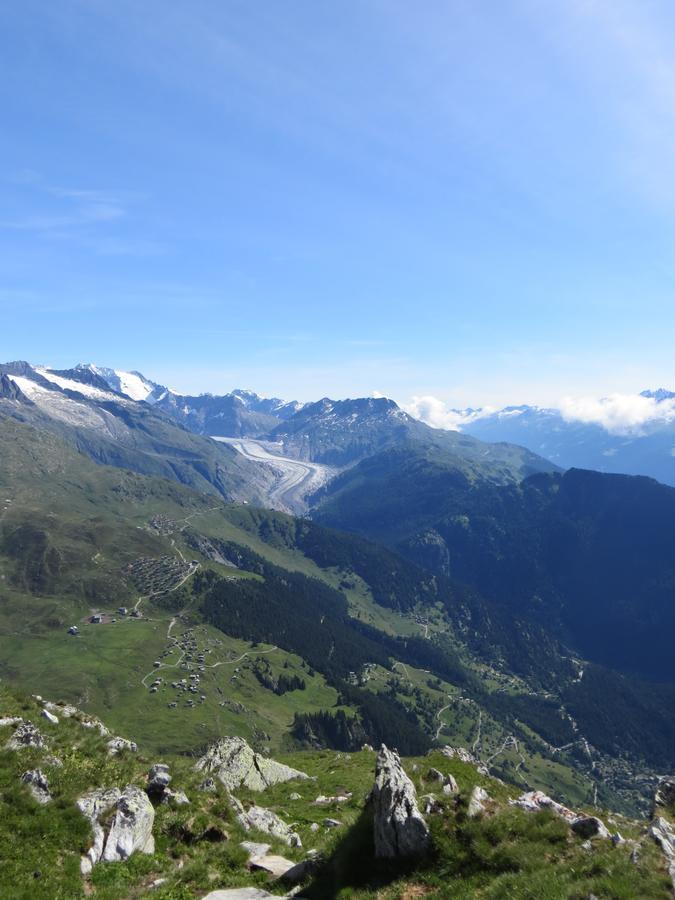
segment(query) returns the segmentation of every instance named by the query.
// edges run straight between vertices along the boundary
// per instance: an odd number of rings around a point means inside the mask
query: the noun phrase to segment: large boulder
[[[91,823],[93,835],[93,842],[86,855],[82,857],[80,866],[82,874],[86,875],[90,873],[93,867],[101,858],[105,842],[105,831],[99,821],[100,817],[116,805],[121,796],[121,791],[117,788],[100,788],[89,792],[81,797],[76,802],[77,807]]]
[[[134,785],[127,785],[117,802],[115,814],[110,828],[101,859],[110,862],[125,860],[135,852],[154,854],[154,840],[152,835],[155,813],[154,808],[144,791]]]
[[[418,808],[415,787],[402,768],[399,755],[382,744],[376,762],[375,783],[370,796],[374,815],[374,841],[376,858],[414,857],[423,855],[428,849],[430,844],[430,836],[428,827]]]
[[[256,791],[261,791],[270,786],[294,779],[308,779],[307,774],[263,756],[254,751],[243,738],[229,737],[220,740],[207,749],[206,754],[199,759],[195,767],[199,771],[215,776],[229,791],[244,787]]]

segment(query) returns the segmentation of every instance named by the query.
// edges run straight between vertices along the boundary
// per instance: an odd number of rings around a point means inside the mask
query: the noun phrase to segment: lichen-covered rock
[[[173,806],[189,805],[190,801],[186,794],[182,791],[174,791],[169,788],[165,788],[162,794],[161,804],[166,805],[175,805]]]
[[[30,721],[23,721],[18,726],[12,736],[6,744],[6,749],[13,750],[21,750],[30,747],[40,749],[46,748],[46,742],[40,731]]]
[[[102,856],[103,860],[109,862],[125,860],[135,852],[149,853],[154,853],[154,840],[152,835],[155,813],[154,809],[145,792],[134,785],[127,785],[116,804],[116,811],[106,841]]]
[[[48,780],[45,774],[39,769],[25,771],[21,777],[21,781],[28,786],[31,793],[37,802],[41,804],[46,804],[52,799],[50,794]]]
[[[170,783],[172,779],[169,771],[169,767],[165,764],[157,763],[150,768],[147,778],[147,785],[146,789],[149,794],[153,794],[162,795]]]
[[[243,809],[237,816],[238,821],[245,826],[245,830],[253,829],[278,838],[290,846],[302,846],[299,836],[273,811],[259,806],[252,806],[244,813]]]
[[[93,842],[86,855],[82,857],[80,867],[82,874],[87,875],[91,872],[94,865],[101,859],[105,841],[105,832],[98,818],[115,806],[121,796],[121,791],[117,788],[99,788],[84,795],[76,801],[77,807],[91,823],[93,835]]]
[[[256,753],[243,738],[229,737],[220,740],[207,749],[206,753],[196,764],[195,769],[216,776],[229,791],[244,787],[256,791],[261,791],[270,786],[294,779],[308,779],[306,774]]]
[[[134,742],[118,736],[111,739],[107,744],[108,752],[111,755],[115,755],[122,751],[127,750],[130,752],[137,752],[137,744]]]
[[[376,763],[375,783],[370,796],[374,814],[374,840],[376,857],[381,858],[413,857],[422,855],[428,850],[430,842],[429,829],[418,808],[415,787],[402,768],[398,753],[389,750],[383,743],[379,752]]]
[[[485,804],[490,799],[486,790],[476,784],[472,790],[469,799],[467,810],[467,817],[472,818],[483,814],[487,811]]]

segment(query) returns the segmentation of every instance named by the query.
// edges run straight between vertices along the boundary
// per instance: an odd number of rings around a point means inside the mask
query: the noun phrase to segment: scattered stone
[[[485,803],[490,799],[486,790],[476,784],[472,790],[469,799],[467,810],[467,817],[472,818],[484,814],[486,811]]]
[[[302,799],[301,795],[296,792],[294,792],[290,794],[289,799],[292,801],[297,801]]]
[[[42,714],[43,718],[47,719],[51,724],[59,724],[59,718],[47,709],[43,709]]]
[[[592,843],[590,840],[586,840],[582,842],[581,847],[584,850],[588,852],[592,851],[593,847]]]
[[[368,743],[364,743],[361,749],[362,751],[373,752],[374,752],[374,748]]]
[[[130,752],[137,752],[137,745],[135,742],[119,737],[114,737],[107,743],[108,753],[111,755],[115,755],[122,751],[127,750]]]
[[[245,830],[254,829],[270,835],[283,841],[290,846],[302,846],[299,836],[273,811],[257,806],[252,806],[246,813],[237,798],[230,798],[234,801],[233,808],[237,811],[236,818]]]
[[[40,769],[25,771],[21,777],[21,781],[28,786],[31,793],[36,801],[41,804],[45,804],[51,801],[51,795],[49,791],[48,779]]]
[[[61,768],[63,767],[63,763],[61,759],[55,756],[48,756],[43,759],[43,765],[48,767]]]
[[[619,846],[623,845],[627,843],[620,833],[618,831],[611,835],[611,841],[614,846]]]
[[[270,844],[248,841],[244,841],[239,844],[249,855],[249,859],[265,856],[271,848]]]
[[[41,701],[44,709],[65,718],[73,718],[83,727],[97,730],[101,736],[105,737],[110,734],[109,730],[99,718],[86,713],[74,706],[69,704],[59,704],[49,701]]]
[[[154,840],[152,833],[155,813],[153,807],[144,791],[134,785],[128,785],[117,802],[115,813],[106,842],[102,857],[104,861],[113,862],[127,859],[136,851],[148,854],[154,853]]]
[[[45,739],[39,730],[30,721],[23,721],[18,726],[6,745],[6,749],[13,750],[21,750],[30,747],[40,749],[44,749],[46,745]]]
[[[324,825],[328,828],[334,828],[342,826],[342,822],[338,820],[331,818],[325,818],[324,821]]]
[[[447,745],[440,749],[440,751],[445,757],[452,759],[457,759],[462,762],[473,764],[477,764],[479,761],[468,749],[460,747],[458,748]]]
[[[579,836],[585,839],[596,837],[606,839],[610,839],[610,833],[602,821],[596,817],[592,816],[578,816],[571,824],[572,830]]]
[[[195,766],[196,770],[211,774],[218,778],[229,791],[242,787],[257,791],[261,791],[270,786],[285,782],[292,779],[308,779],[306,774],[256,753],[243,738],[231,737],[222,739],[211,746]]]
[[[250,858],[248,865],[251,870],[261,870],[268,873],[275,879],[280,878],[297,864],[281,856],[272,854],[265,854],[264,856],[254,857]]]
[[[427,851],[430,842],[429,829],[418,808],[415,787],[402,768],[399,756],[382,744],[376,762],[375,783],[370,796],[374,809],[374,840],[376,857],[381,858],[412,857],[422,855]]]
[[[176,806],[189,805],[190,801],[186,794],[182,791],[174,791],[167,787],[163,792],[161,801],[163,805],[167,805],[171,804]]]
[[[24,722],[23,718],[18,716],[11,716],[9,717],[0,717],[0,727],[3,727],[13,725],[18,725]]]
[[[217,788],[215,780],[211,778],[207,778],[198,785],[198,790],[205,792],[216,792]]]
[[[441,782],[441,784],[444,780],[443,772],[442,774],[438,769],[431,767],[428,771],[426,777],[427,780]]]
[[[444,809],[442,803],[432,794],[428,794],[421,797],[422,807],[425,815],[441,813]]]
[[[310,831],[313,833],[317,833],[320,829],[320,827],[318,823],[311,823],[310,827]]]
[[[445,778],[444,783],[442,788],[442,792],[446,795],[453,795],[459,793],[459,788],[457,783],[455,779],[452,775],[447,775]]]
[[[149,794],[162,795],[170,783],[172,779],[169,772],[169,768],[166,764],[158,763],[151,767],[147,777],[147,785],[146,790]]]

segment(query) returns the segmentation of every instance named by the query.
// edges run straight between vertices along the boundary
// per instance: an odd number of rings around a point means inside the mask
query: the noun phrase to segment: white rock
[[[280,897],[280,895],[273,895],[261,889],[252,887],[237,888],[217,890],[211,892],[201,899],[204,900],[266,900],[269,898]]]
[[[59,718],[47,709],[43,709],[42,716],[46,719],[52,724],[59,724]]]
[[[152,834],[155,812],[151,803],[144,791],[134,785],[127,785],[116,805],[116,811],[106,841],[102,856],[103,860],[109,862],[125,860],[137,851],[148,854],[154,853],[154,840]]]
[[[485,813],[486,811],[485,803],[490,799],[486,790],[476,784],[473,789],[470,795],[467,810],[467,817],[472,818]]]
[[[131,752],[137,752],[137,744],[134,742],[118,736],[113,738],[107,743],[108,753],[111,755],[115,755],[124,750],[127,750]]]
[[[229,737],[220,740],[210,747],[205,754],[197,763],[195,768],[219,779],[228,790],[234,790],[243,787],[256,791],[261,791],[270,786],[285,782],[292,779],[308,779],[306,774],[256,753],[243,738]]]
[[[371,795],[374,812],[374,833],[375,855],[380,858],[412,857],[424,854],[428,849],[430,842],[429,829],[418,808],[415,787],[404,771],[397,753],[390,751],[383,743],[377,757],[375,782]]]

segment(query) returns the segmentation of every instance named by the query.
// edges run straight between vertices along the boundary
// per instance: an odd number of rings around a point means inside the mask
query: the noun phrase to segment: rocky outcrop
[[[575,812],[557,802],[541,791],[530,791],[522,795],[516,800],[509,800],[509,804],[532,812],[548,809],[567,822],[576,834],[585,839],[596,837],[606,839],[612,838],[610,832],[599,818]]]
[[[135,852],[154,853],[154,840],[152,836],[152,828],[154,821],[154,809],[144,791],[134,785],[128,785],[123,792],[116,788],[102,788],[94,790],[79,798],[76,805],[91,823],[94,838],[92,846],[81,861],[81,872],[86,875],[90,873],[94,865],[101,860],[111,862],[125,860]],[[107,832],[101,821],[114,807],[115,812]]]
[[[671,820],[675,812],[675,777],[669,776],[660,779],[655,793],[653,807],[653,817],[649,829],[649,835],[659,846],[664,855],[667,868],[672,881],[674,894],[675,892],[675,826]]]
[[[260,755],[253,750],[244,739],[236,737],[223,738],[211,746],[195,766],[197,770],[213,775],[230,791],[243,787],[256,791],[261,791],[270,786],[294,779],[308,779],[307,774]]]
[[[665,811],[675,814],[675,777],[671,776],[667,776],[660,779],[655,792],[652,815],[655,816]]]
[[[415,857],[423,855],[428,849],[430,845],[429,829],[418,808],[415,787],[402,768],[398,753],[389,750],[383,743],[379,752],[376,763],[375,782],[370,798],[373,807],[375,856],[379,858]]]
[[[105,832],[103,826],[99,823],[99,818],[110,810],[117,803],[121,796],[121,791],[117,788],[99,788],[84,795],[76,801],[77,807],[91,823],[93,834],[93,844],[87,852],[86,856],[82,857],[80,866],[82,874],[86,875],[90,873],[93,867],[101,858],[105,843]]]
[[[22,750],[28,748],[46,749],[47,744],[43,736],[39,730],[30,721],[23,721],[18,726],[14,733],[5,746],[8,750]]]
[[[153,807],[144,791],[134,785],[128,785],[117,802],[115,814],[106,841],[102,856],[103,860],[109,862],[125,860],[135,852],[154,853],[154,840],[152,833],[155,813]]]
[[[21,777],[21,781],[28,786],[31,793],[35,800],[41,804],[45,804],[51,801],[51,797],[48,780],[45,774],[39,769],[25,771]]]
[[[72,705],[66,704],[56,703],[36,697],[42,704],[45,713],[50,713],[55,717],[71,718],[78,722],[82,727],[93,729],[98,731],[101,736],[108,736],[110,732],[100,719],[87,713]],[[50,721],[54,721],[49,716],[45,715]]]
[[[447,744],[439,751],[446,757],[452,759],[456,759],[462,762],[474,765],[479,773],[483,775],[489,775],[489,770],[472,752],[465,748],[461,747],[453,747]]]

